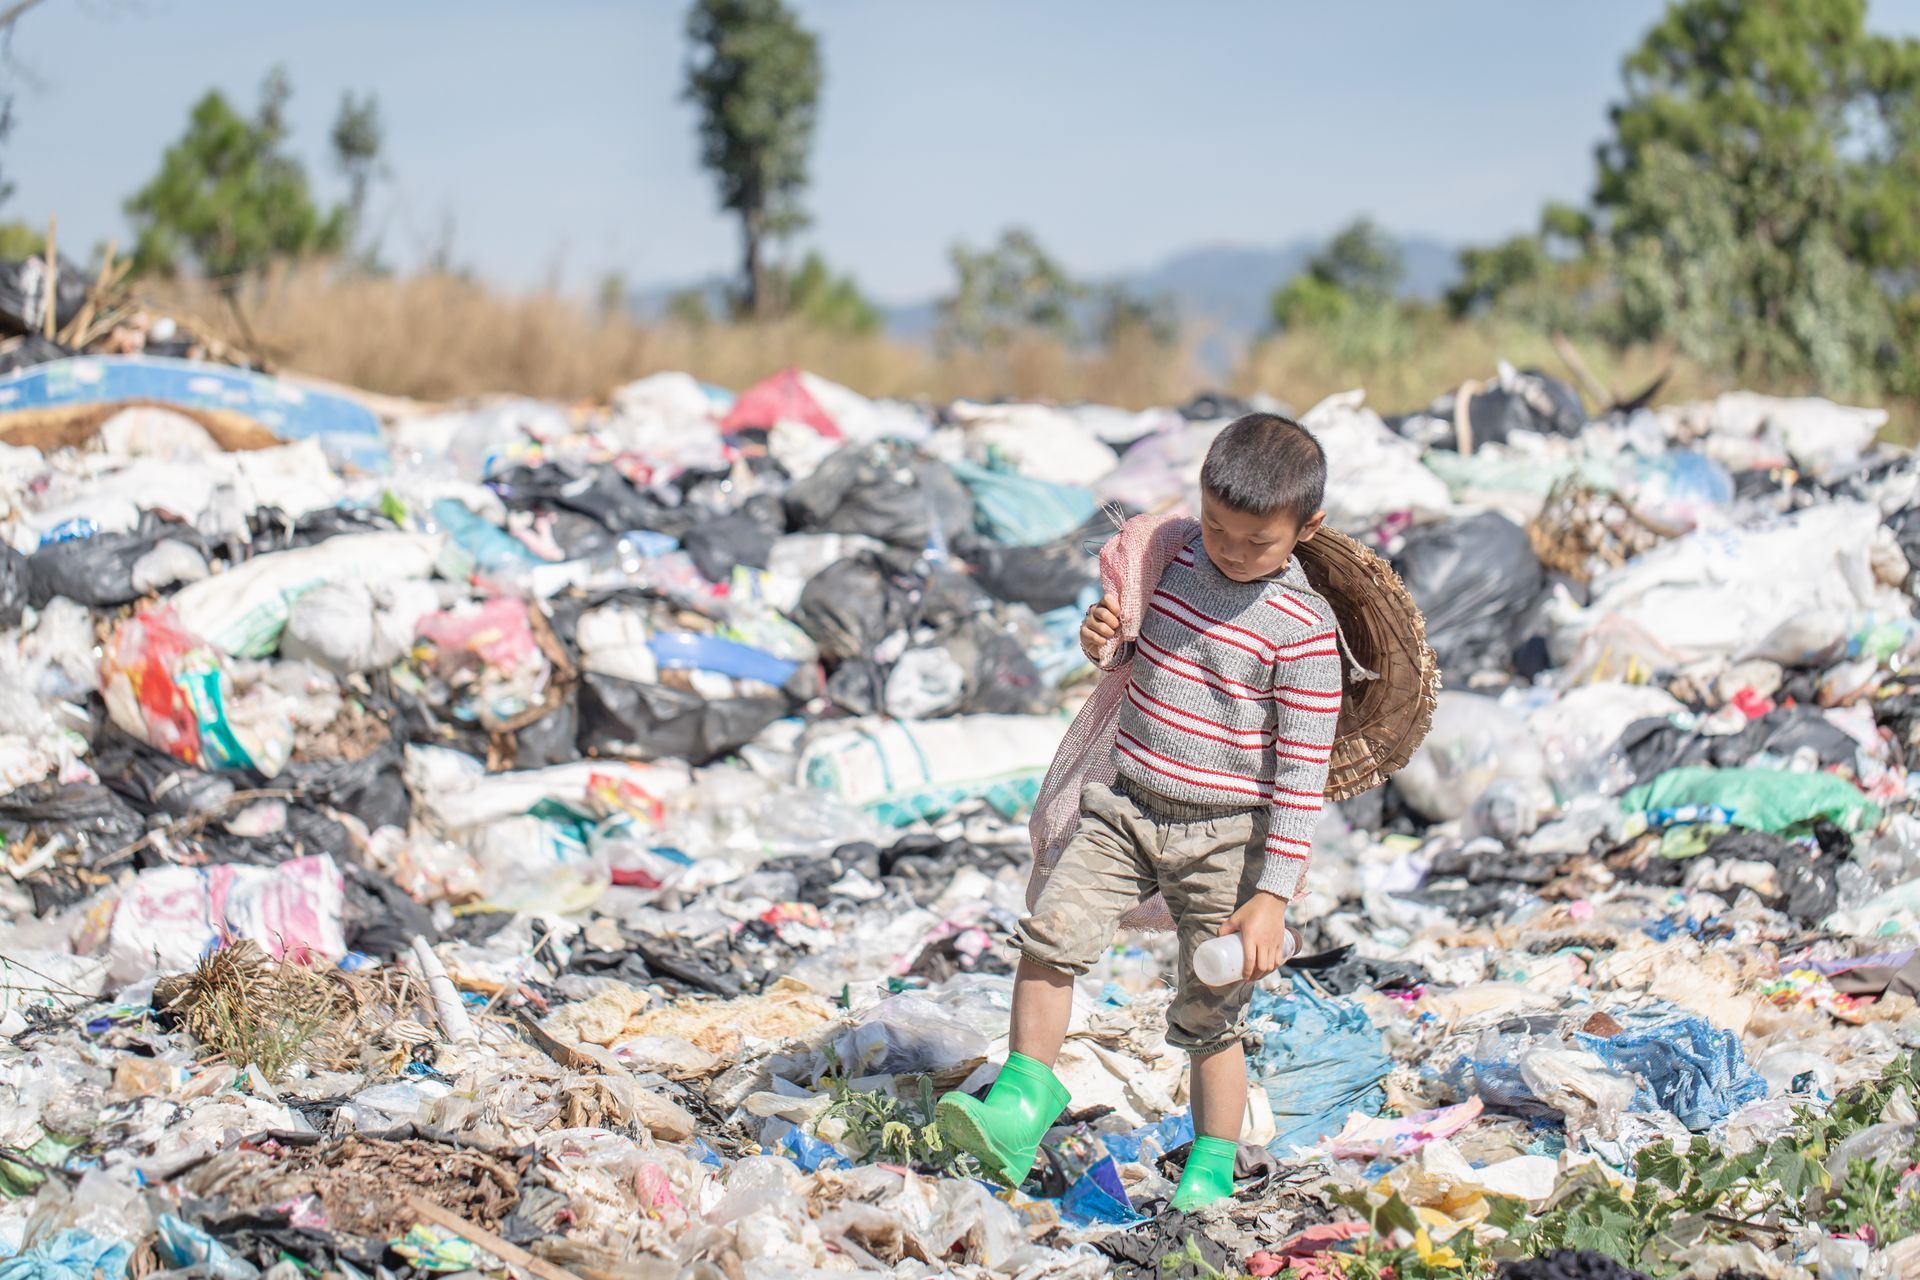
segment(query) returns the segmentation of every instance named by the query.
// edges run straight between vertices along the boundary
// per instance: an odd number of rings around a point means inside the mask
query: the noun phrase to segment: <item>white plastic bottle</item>
[[[1192,962],[1194,976],[1205,985],[1217,987],[1230,985],[1240,980],[1244,966],[1244,950],[1239,934],[1212,938],[1195,949]],[[1290,929],[1284,934],[1282,966],[1297,953],[1298,943],[1295,933]]]

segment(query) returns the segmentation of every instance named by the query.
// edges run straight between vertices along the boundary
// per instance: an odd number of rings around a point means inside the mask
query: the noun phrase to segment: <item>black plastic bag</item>
[[[0,831],[11,845],[33,830],[46,836],[63,835],[80,852],[86,865],[139,839],[146,832],[146,820],[115,791],[101,784],[77,784],[35,783],[0,797]]]
[[[918,551],[927,547],[936,529],[949,546],[973,526],[974,511],[971,495],[943,464],[898,441],[881,441],[870,445],[848,446],[828,457],[813,474],[794,484],[785,498],[791,527],[800,531],[865,534],[898,547]]]
[[[779,530],[745,511],[704,521],[690,529],[681,537],[682,545],[703,575],[711,582],[728,582],[736,565],[766,569],[774,542]]]
[[[965,554],[981,587],[998,600],[1024,604],[1039,614],[1077,604],[1083,591],[1098,583],[1097,561],[1071,542],[1059,542],[1032,547],[1009,547],[983,543],[968,547]]]
[[[412,814],[411,797],[403,776],[404,757],[401,742],[390,736],[387,741],[358,761],[333,758],[291,762],[275,782],[299,790],[303,796],[354,816],[371,830],[386,826],[407,828]]]
[[[261,507],[250,513],[247,520],[252,554],[260,554],[313,545],[339,535],[395,531],[400,527],[393,521],[380,513],[364,509],[329,507],[292,518],[278,507]]]
[[[518,730],[514,735],[515,751],[514,768],[519,769],[538,769],[581,759],[578,744],[578,719],[575,704],[569,699],[544,717]]]
[[[612,552],[620,537],[596,519],[573,511],[558,510],[551,513],[550,535],[567,560],[586,560]]]
[[[219,811],[239,787],[235,774],[200,770],[129,736],[110,724],[101,733],[90,761],[103,784],[125,798],[139,810],[179,819]]]
[[[1624,730],[1613,752],[1625,757],[1638,783],[1647,782],[1672,769],[1685,766],[1741,767],[1757,754],[1788,756],[1805,746],[1813,749],[1824,768],[1852,762],[1858,744],[1811,706],[1779,707],[1754,720],[1736,734],[1711,736],[1676,727],[1659,716],[1633,722]]]
[[[1569,437],[1578,436],[1589,420],[1580,396],[1571,386],[1538,370],[1529,368],[1513,379],[1510,388],[1494,385],[1469,398],[1468,413],[1473,445],[1505,442],[1516,430]],[[1448,422],[1454,421],[1453,400],[1447,399],[1438,404],[1431,415]],[[1457,437],[1450,435],[1438,439],[1435,447],[1447,450],[1457,449]]]
[[[90,277],[79,266],[64,258],[58,259],[58,283],[51,279],[43,255],[10,262],[0,262],[0,336],[44,334],[45,317],[51,295],[55,314],[55,328],[62,328],[76,317],[85,304],[90,290]]]
[[[1427,638],[1448,681],[1459,685],[1479,670],[1509,671],[1529,613],[1544,589],[1545,577],[1525,531],[1500,514],[1488,513],[1466,519],[1417,527],[1410,534],[1394,565],[1426,619]]]
[[[28,557],[30,603],[39,609],[54,597],[64,597],[93,608],[111,608],[132,602],[142,594],[133,581],[134,566],[163,541],[180,541],[204,556],[209,552],[204,538],[191,526],[169,522],[148,511],[133,531],[107,532],[46,545]]]
[[[580,748],[587,754],[647,760],[677,758],[699,766],[744,746],[789,709],[786,699],[770,697],[707,700],[696,694],[661,685],[645,684],[588,672],[582,679],[578,702]]]
[[[1226,393],[1217,391],[1197,394],[1177,410],[1185,421],[1217,421],[1241,417],[1253,410],[1245,401]]]
[[[614,534],[640,530],[656,531],[678,537],[698,519],[700,512],[672,507],[636,489],[626,478],[609,466],[592,467],[585,475],[576,475],[551,462],[534,468],[514,466],[496,474],[487,482],[509,509],[522,511],[567,510],[593,518]]]
[[[440,941],[430,909],[414,900],[388,877],[349,858],[340,860],[345,886],[344,926],[349,947],[359,953],[388,960],[407,951],[413,936],[424,937],[430,944]]]
[[[970,713],[1027,714],[1037,709],[1042,688],[1039,673],[1031,657],[1017,639],[986,619],[979,619],[948,644],[949,650],[966,668],[967,690],[962,708]]]
[[[29,335],[20,339],[17,344],[0,351],[0,374],[7,374],[25,368],[65,358],[74,353],[66,346],[38,335]]]
[[[31,587],[29,562],[26,557],[10,546],[0,545],[0,627],[10,628],[18,626],[28,605]]]
[[[865,552],[829,565],[809,580],[791,617],[815,643],[829,663],[867,656],[882,639],[910,624],[916,612],[918,580],[906,573],[887,556]]]
[[[860,716],[870,715],[880,711],[884,704],[885,673],[871,660],[857,658],[841,661],[826,682],[825,692],[830,701],[851,715]]]

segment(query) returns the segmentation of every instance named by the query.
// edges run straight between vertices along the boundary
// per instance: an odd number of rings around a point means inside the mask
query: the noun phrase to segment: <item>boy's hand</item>
[[[1116,638],[1120,630],[1119,602],[1116,595],[1110,592],[1089,610],[1080,632],[1080,642],[1084,653],[1090,662],[1097,662],[1097,654],[1102,645]]]
[[[1242,981],[1252,981],[1278,968],[1284,958],[1286,899],[1267,892],[1256,892],[1248,901],[1239,907],[1218,930],[1220,937],[1237,933],[1241,936],[1244,956]]]

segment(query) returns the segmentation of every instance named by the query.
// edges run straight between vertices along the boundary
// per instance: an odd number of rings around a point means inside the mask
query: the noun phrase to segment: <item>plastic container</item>
[[[1233,934],[1211,939],[1196,948],[1192,962],[1194,976],[1206,985],[1216,987],[1227,986],[1240,980],[1244,966],[1244,951],[1240,936]],[[1281,962],[1282,966],[1298,952],[1298,938],[1291,929],[1285,935]]]

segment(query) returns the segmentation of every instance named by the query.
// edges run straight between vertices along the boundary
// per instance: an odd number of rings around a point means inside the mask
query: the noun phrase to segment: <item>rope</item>
[[[1334,622],[1338,646],[1349,667],[1349,681],[1375,681],[1380,678],[1380,674],[1361,665],[1348,646],[1337,611],[1334,611]]]

